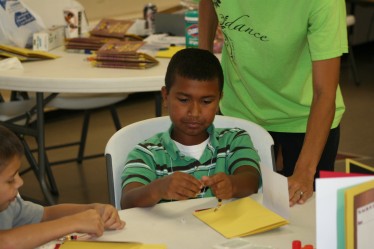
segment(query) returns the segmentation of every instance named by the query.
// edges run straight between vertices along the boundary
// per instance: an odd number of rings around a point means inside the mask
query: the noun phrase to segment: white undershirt
[[[205,148],[209,141],[209,136],[206,140],[199,144],[190,146],[181,144],[174,140],[173,140],[180,151],[180,152],[186,156],[187,156],[197,159],[195,160],[199,160],[203,153]]]

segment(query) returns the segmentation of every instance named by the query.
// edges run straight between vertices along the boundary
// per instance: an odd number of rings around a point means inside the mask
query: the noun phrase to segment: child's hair
[[[23,146],[19,138],[11,131],[7,128],[3,126],[0,125],[0,172],[5,167],[14,156],[17,156],[22,157],[24,150]]]
[[[169,63],[166,74],[165,79],[165,84],[168,94],[174,82],[177,75],[185,78],[202,81],[210,80],[218,78],[220,92],[222,92],[224,79],[223,78],[223,71],[219,61],[216,56],[207,50],[200,49],[196,48],[187,48],[179,51],[172,57]]]

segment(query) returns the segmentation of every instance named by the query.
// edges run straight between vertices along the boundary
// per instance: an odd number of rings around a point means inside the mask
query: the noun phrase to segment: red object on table
[[[294,240],[292,243],[292,249],[302,249],[301,246],[302,245],[300,240]]]

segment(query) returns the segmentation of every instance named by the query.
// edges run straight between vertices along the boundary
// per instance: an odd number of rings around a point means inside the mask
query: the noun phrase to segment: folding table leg
[[[47,201],[50,205],[54,205],[55,203],[54,199],[53,199],[50,191],[46,182],[45,176],[46,174],[46,167],[48,167],[46,160],[45,149],[45,140],[44,119],[43,96],[43,92],[37,92],[36,94],[37,106],[37,127],[38,155],[39,172],[38,176],[39,182],[44,195]]]
[[[30,165],[30,169],[32,169],[36,176],[37,177],[38,177],[39,171],[39,166],[33,155],[31,150],[28,144],[23,137],[22,139],[21,137],[21,142],[22,142],[25,149],[25,156]],[[48,161],[46,157],[47,168],[46,166],[46,172],[48,180],[50,192],[54,195],[59,195],[58,189],[50,166]],[[27,171],[23,171],[22,173],[25,173],[30,170],[25,170]]]

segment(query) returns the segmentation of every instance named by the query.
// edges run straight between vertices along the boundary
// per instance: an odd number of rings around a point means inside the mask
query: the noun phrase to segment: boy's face
[[[221,96],[218,79],[203,81],[189,79],[177,75],[168,95],[165,87],[162,88],[162,92],[164,104],[168,109],[171,120],[174,124],[174,128],[171,135],[173,139],[184,145],[195,145],[200,143],[207,139],[208,135],[206,129],[211,125],[218,110],[218,106]]]
[[[21,159],[17,156],[14,156],[12,160],[10,160],[9,164],[4,167],[0,172],[0,211],[4,210],[9,206],[12,201],[14,201],[18,193],[18,189],[23,185],[23,181],[19,175],[19,171],[21,163]]]

